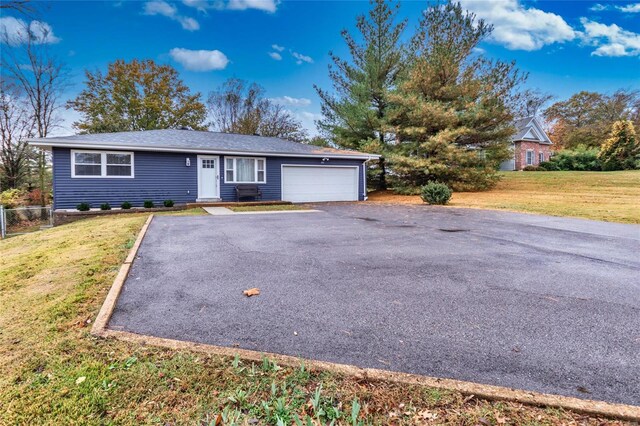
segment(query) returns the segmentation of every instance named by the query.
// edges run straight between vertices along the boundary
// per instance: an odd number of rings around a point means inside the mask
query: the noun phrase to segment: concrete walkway
[[[260,211],[252,211],[236,212],[228,208],[224,207],[203,207],[204,210],[211,215],[215,216],[238,215],[244,215],[267,214],[278,214],[301,213],[310,213],[319,212],[319,210],[310,209],[298,210],[276,210],[268,211],[270,210]]]

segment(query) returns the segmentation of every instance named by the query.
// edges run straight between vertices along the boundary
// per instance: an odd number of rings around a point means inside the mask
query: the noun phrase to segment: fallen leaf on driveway
[[[261,294],[259,288],[252,288],[244,291],[243,290],[243,294],[248,297],[249,297]]]

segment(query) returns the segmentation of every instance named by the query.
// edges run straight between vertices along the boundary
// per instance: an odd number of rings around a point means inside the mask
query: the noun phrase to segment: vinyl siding
[[[258,184],[262,191],[263,200],[281,200],[281,167],[283,164],[304,165],[323,165],[320,158],[304,158],[282,157],[266,157],[266,184]],[[359,166],[359,199],[363,201],[364,197],[363,160],[358,160],[332,159],[324,164],[328,166]],[[236,201],[235,184],[226,184],[222,178],[220,187],[221,196],[224,201]],[[223,178],[224,176],[224,164],[222,164]]]
[[[66,148],[53,148],[53,188],[55,209],[72,209],[82,202],[88,202],[94,209],[106,202],[117,208],[125,201],[129,201],[135,206],[141,206],[145,200],[152,200],[160,206],[164,200],[171,199],[177,204],[195,202],[198,195],[197,168],[197,154],[189,153],[174,153],[134,151],[134,170],[135,178],[71,178],[71,150]],[[262,190],[264,200],[281,200],[281,166],[285,164],[308,165],[321,165],[321,158],[270,157],[266,156],[266,184],[258,184]],[[224,183],[224,156],[220,155],[220,195],[223,201],[235,201],[235,183]],[[359,198],[363,201],[365,194],[362,160],[331,159],[326,165],[359,166]],[[190,158],[191,166],[186,167],[186,158]]]

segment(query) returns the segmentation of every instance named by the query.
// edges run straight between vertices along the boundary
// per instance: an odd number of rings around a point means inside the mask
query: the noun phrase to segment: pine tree
[[[342,35],[350,51],[351,58],[348,62],[330,53],[334,65],[329,67],[329,75],[333,83],[334,94],[314,86],[322,102],[323,119],[318,121],[318,127],[325,137],[341,148],[361,150],[385,155],[393,140],[388,134],[385,123],[388,109],[388,94],[393,89],[406,57],[400,38],[407,24],[406,20],[396,23],[399,4],[391,6],[383,0],[370,0],[371,8],[367,16],[358,16],[356,26],[362,38],[360,43],[344,29]],[[379,189],[386,189],[385,168],[385,161],[383,157],[379,163],[377,180]]]
[[[490,188],[496,181],[498,164],[509,156],[510,137],[513,133],[511,106],[514,102],[515,90],[526,78],[516,69],[515,64],[489,60],[473,53],[479,43],[490,35],[492,27],[463,9],[460,4],[446,3],[431,7],[425,11],[418,30],[412,41],[415,57],[397,88],[388,98],[393,103],[389,116],[389,123],[395,127],[397,144],[393,155],[389,157],[399,187],[412,192],[431,180],[447,183],[455,190],[478,190]]]
[[[602,164],[602,169],[607,171],[616,170],[627,170],[637,168],[638,161],[640,161],[640,141],[638,141],[633,124],[630,120],[619,120],[613,124],[610,136],[603,144],[599,153],[598,157]]]

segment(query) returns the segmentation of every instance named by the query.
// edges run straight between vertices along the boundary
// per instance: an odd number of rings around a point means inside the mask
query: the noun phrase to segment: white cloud
[[[205,0],[182,0],[183,4],[189,7],[191,7],[197,9],[198,11],[206,13],[207,9],[212,8],[213,8],[213,5],[211,5]]]
[[[296,107],[307,106],[311,104],[311,100],[304,98],[296,98],[284,95],[286,96],[271,98],[271,100],[275,102],[283,105],[292,106]]]
[[[630,4],[622,6],[616,6],[617,9],[625,13],[640,13],[640,3],[636,3],[634,4]]]
[[[195,31],[200,29],[199,23],[195,19],[188,17],[179,14],[176,7],[162,0],[155,0],[144,3],[144,14],[153,16],[158,15],[164,16],[180,23],[183,29],[190,31]]]
[[[177,19],[180,24],[181,24],[183,29],[190,31],[194,31],[199,30],[200,26],[198,22],[194,19],[189,17],[179,16],[178,15]]]
[[[296,60],[297,65],[298,64],[302,64],[303,62],[310,63],[314,63],[313,59],[309,56],[304,55],[297,52],[292,51],[291,54]]]
[[[225,54],[217,50],[192,50],[181,48],[173,48],[169,53],[172,58],[184,66],[187,70],[196,71],[203,71],[220,70],[225,68],[229,61]]]
[[[593,21],[583,17],[581,20],[584,30],[582,37],[584,42],[589,45],[597,47],[591,54],[595,56],[611,56],[615,57],[626,56],[640,56],[640,34],[625,30],[615,24],[608,25]]]
[[[66,136],[75,134],[79,131],[73,127],[73,123],[82,120],[83,116],[81,113],[73,109],[60,108],[56,113],[56,120],[57,124],[48,134],[49,137]],[[65,93],[62,98],[71,99],[76,97],[78,93]]]
[[[599,11],[603,11],[609,9],[609,6],[597,3],[595,4],[589,8],[589,10],[598,12]]]
[[[272,44],[271,48],[272,47],[275,50],[281,52],[285,49],[285,47],[277,45],[278,44]]]
[[[275,12],[279,3],[279,0],[183,0],[183,4],[190,7],[195,8],[201,12],[205,13],[209,10],[222,10],[226,9],[231,10],[244,10],[253,9],[260,10],[271,13]]]
[[[491,37],[495,42],[503,45],[507,48],[513,50],[524,50],[531,51],[540,49],[545,45],[570,41],[576,38],[576,33],[561,16],[532,7],[528,8],[520,4],[519,0],[495,0],[491,1],[461,0],[462,6],[495,27]]]
[[[229,0],[227,8],[233,10],[238,10],[255,9],[264,11],[272,13],[276,11],[277,7],[277,2],[274,0]]]
[[[290,111],[294,116],[294,117],[300,121],[304,128],[308,130],[311,137],[318,135],[317,128],[314,122],[323,118],[322,114],[305,111]]]
[[[625,5],[619,6],[621,5],[617,5],[607,4],[605,5],[598,3],[589,8],[589,10],[597,12],[615,9],[624,13],[640,13],[640,3],[633,3]]]
[[[282,60],[282,55],[277,52],[269,52],[268,55],[273,59],[278,61]]]
[[[176,7],[164,1],[160,0],[154,0],[144,4],[144,13],[147,15],[160,15],[172,18],[177,15],[177,11]]]
[[[0,34],[3,43],[6,42],[11,45],[17,45],[26,43],[30,36],[31,41],[36,44],[52,44],[60,42],[61,39],[54,35],[52,27],[48,23],[34,20],[27,24],[24,20],[12,17],[2,17],[0,20]]]

